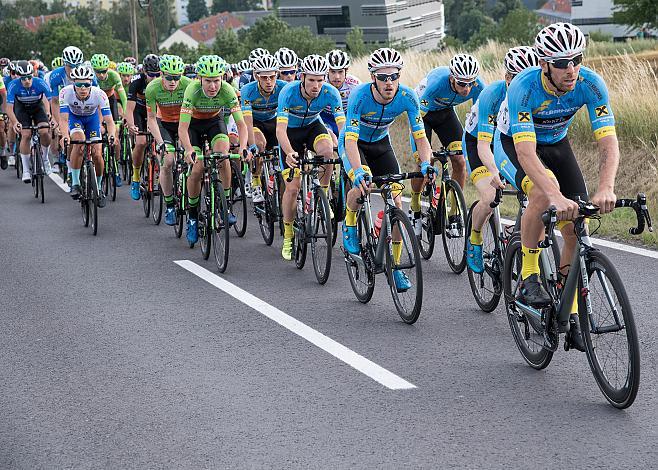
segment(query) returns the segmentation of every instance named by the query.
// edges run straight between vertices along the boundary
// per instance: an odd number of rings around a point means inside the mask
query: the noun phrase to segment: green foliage
[[[215,52],[203,44],[200,44],[198,48],[194,49],[189,47],[182,43],[175,43],[167,49],[162,49],[160,54],[170,54],[177,55],[181,57],[185,63],[195,63],[199,56],[215,53]]]
[[[80,47],[87,58],[93,53],[94,36],[90,32],[78,24],[74,19],[68,18],[61,18],[50,21],[40,28],[36,34],[36,38],[34,42],[37,46],[39,55],[42,59],[48,63],[56,56],[61,55],[63,49],[72,44]]]
[[[613,18],[616,23],[624,24],[632,27],[641,28],[645,27],[652,28],[658,28],[658,2],[655,0],[613,0],[615,10],[613,14]]]
[[[209,15],[205,0],[189,0],[187,7],[187,13],[189,22],[195,22]]]
[[[0,41],[0,56],[12,59],[24,58],[28,58],[32,56],[31,48],[35,43],[35,39],[33,34],[21,26],[14,19],[9,19],[0,23],[0,38],[12,38],[12,40]]]
[[[213,0],[212,3],[211,10],[212,14],[216,14],[221,13],[225,11],[232,12],[236,11],[255,10],[262,10],[262,2],[258,0]]]
[[[101,25],[101,26],[94,35],[93,44],[93,54],[101,53],[105,54],[113,60],[118,61],[131,54],[131,47],[130,43],[115,38],[115,35],[110,24],[106,24]]]
[[[510,12],[517,9],[524,8],[520,0],[497,0],[489,9],[489,15],[497,22],[501,21]]]
[[[598,31],[590,31],[589,34],[589,39],[592,41],[604,42],[608,42],[612,41],[612,35]]]
[[[369,47],[365,44],[364,37],[362,29],[355,25],[346,36],[346,48],[352,58],[358,58],[366,55],[371,52]]]
[[[537,15],[533,12],[524,8],[519,8],[509,12],[498,26],[497,31],[497,39],[502,42],[507,42],[515,44],[532,45],[536,36],[540,29],[541,25],[539,24]]]
[[[217,33],[216,39],[213,46],[213,51],[230,63],[236,63],[246,57],[249,53],[245,44],[241,42],[234,30],[226,30],[220,28]]]

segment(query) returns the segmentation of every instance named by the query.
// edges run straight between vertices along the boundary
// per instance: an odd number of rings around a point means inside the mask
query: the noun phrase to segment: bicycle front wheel
[[[307,233],[306,214],[303,208],[305,204],[304,197],[302,196],[300,191],[297,202],[297,213],[293,225],[294,234],[293,243],[293,251],[296,267],[299,269],[303,269],[306,260],[308,247],[307,240]]]
[[[161,189],[159,181],[160,168],[156,158],[154,158],[153,165],[153,170],[152,179],[153,183],[152,196],[152,206],[151,211],[152,219],[155,225],[159,225],[161,222],[164,204],[164,196]]]
[[[393,300],[399,315],[405,323],[412,324],[416,322],[421,312],[423,296],[423,284],[421,260],[417,237],[409,218],[399,208],[392,208],[390,214],[390,227],[388,232],[389,238],[386,254],[386,271]]]
[[[421,192],[421,215],[422,229],[421,234],[418,238],[419,242],[419,248],[421,256],[426,260],[430,259],[433,253],[435,245],[435,238],[436,234],[435,229],[436,224],[435,219],[437,215],[436,209],[432,205],[434,186],[433,184],[430,190]]]
[[[225,195],[223,187],[219,182],[214,190],[213,227],[212,231],[213,245],[213,250],[216,264],[219,272],[223,273],[227,269],[229,254],[229,228],[228,217],[229,213],[227,200]]]
[[[244,237],[247,227],[247,205],[245,189],[245,183],[243,175],[240,169],[240,165],[233,164],[231,165],[232,181],[232,187],[230,204],[231,212],[236,216],[237,220],[233,227],[238,237]]]
[[[259,224],[260,231],[263,239],[266,245],[269,246],[273,243],[274,235],[274,219],[276,218],[275,211],[278,206],[276,196],[274,189],[274,185],[271,186],[267,184],[267,178],[264,173],[261,177],[261,187],[264,188],[264,202],[261,204],[254,204],[255,211]]]
[[[453,180],[448,180],[445,184],[445,193],[442,206],[442,220],[443,224],[441,233],[443,242],[444,250],[449,266],[456,274],[460,274],[465,268],[466,264],[465,247],[466,249],[465,223],[467,211],[463,194],[459,185]]]
[[[370,301],[374,292],[375,282],[375,273],[371,266],[373,257],[367,234],[364,210],[361,208],[358,218],[357,232],[361,251],[360,256],[345,255],[345,262],[351,286],[356,297],[362,303],[366,303]]]
[[[90,211],[89,204],[90,202],[87,198],[87,190],[88,180],[87,167],[83,164],[80,175],[80,196],[79,198],[81,206],[82,215],[82,219],[84,227],[87,227],[89,224]]]
[[[88,193],[89,203],[90,221],[90,225],[92,229],[93,235],[96,236],[98,231],[98,213],[99,191],[94,171],[92,170],[88,171],[89,178],[88,181]]]
[[[140,189],[141,197],[143,204],[144,217],[149,217],[151,210],[151,198],[152,194],[150,190],[150,180],[152,173],[152,166],[151,161],[149,155],[144,158],[143,164],[141,170],[141,178]]]
[[[586,258],[587,274],[589,278],[589,290],[587,296],[591,305],[591,315],[587,314],[586,297],[579,296],[579,313],[581,329],[585,342],[588,361],[598,386],[607,400],[616,408],[625,409],[632,405],[636,397],[640,383],[640,348],[632,309],[624,286],[620,276],[611,261],[599,251],[591,251]],[[583,292],[582,279],[579,284],[579,292]]]
[[[332,226],[329,202],[326,194],[322,188],[318,188],[315,193],[314,209],[311,215],[311,231],[310,238],[312,259],[317,282],[322,285],[327,282],[331,268],[332,246],[333,227]]]

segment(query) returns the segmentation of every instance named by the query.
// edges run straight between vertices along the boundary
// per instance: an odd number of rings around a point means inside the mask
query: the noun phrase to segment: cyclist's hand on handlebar
[[[252,162],[250,161],[252,160],[254,155],[258,152],[258,148],[255,144],[251,144],[253,145],[250,145],[246,154],[246,158],[244,159],[248,162]]]
[[[424,177],[424,183],[426,184],[429,182],[433,181],[435,177],[435,174],[434,169],[428,161],[422,161],[420,164],[420,170]]]
[[[598,190],[591,200],[593,204],[599,207],[599,213],[602,214],[610,213],[614,210],[617,198],[615,193],[611,190]]]
[[[505,188],[505,184],[501,181],[500,175],[498,172],[494,174],[492,174],[492,178],[490,184],[493,188],[498,189],[503,189]]]
[[[367,172],[362,168],[364,167],[360,167],[354,170],[354,187],[358,187],[361,191],[362,195],[365,195],[367,192],[369,183],[366,180],[367,176],[368,176]]]
[[[579,212],[579,208],[578,204],[574,201],[564,197],[561,193],[553,197],[550,198],[550,204],[554,206],[556,210],[557,214],[558,221],[562,221],[573,220],[578,216]]]
[[[22,126],[20,122],[16,122],[16,123],[13,128],[15,133],[18,134],[21,132],[22,128]]]
[[[131,134],[135,135],[138,134],[139,130],[139,128],[135,125],[131,125],[133,126],[129,126],[129,130]]]
[[[165,153],[166,148],[166,144],[163,142],[159,143],[161,144],[157,144],[156,148],[156,152],[159,154],[164,155]]]
[[[298,157],[298,153],[297,152],[293,152],[291,153],[286,155],[286,164],[291,168],[296,168],[298,167],[298,163],[297,161]]]
[[[195,151],[193,150],[189,151],[185,151],[185,160],[190,166],[193,165],[194,161],[193,156],[195,155]]]

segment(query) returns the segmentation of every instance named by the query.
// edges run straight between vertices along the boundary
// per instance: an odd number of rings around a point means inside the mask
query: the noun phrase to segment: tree
[[[211,13],[216,14],[221,13],[225,11],[232,12],[236,11],[253,10],[262,10],[262,2],[258,0],[213,0],[211,8]]]
[[[540,26],[537,15],[533,12],[524,8],[519,8],[509,12],[498,26],[497,33],[497,38],[502,42],[509,42],[517,44],[533,45],[534,39],[540,28]]]
[[[28,30],[18,24],[15,20],[9,19],[0,23],[0,37],[5,38],[11,38],[11,41],[0,41],[0,56],[13,59],[24,58],[28,58],[32,56],[31,48],[35,43],[34,35]]]
[[[520,0],[497,0],[489,10],[490,16],[497,22],[501,21],[510,11],[518,9],[523,8],[523,6]]]
[[[613,18],[614,22],[637,28],[658,28],[658,2],[655,0],[614,0],[614,7]]]
[[[272,15],[259,19],[249,30],[240,30],[238,37],[241,42],[247,46],[246,49],[250,50],[265,45],[272,53],[281,47],[288,47],[296,52],[301,57],[314,53],[323,54],[334,48],[335,44],[330,38],[323,36],[315,36],[308,27],[291,27],[285,22]]]
[[[239,39],[237,34],[233,30],[220,28],[217,33],[213,48],[214,53],[218,54],[228,62],[235,63],[245,58],[249,52],[243,43]]]
[[[131,54],[131,43],[117,39],[116,40],[112,27],[108,24],[103,24],[94,36],[93,43],[93,53],[103,53],[112,59],[121,59]]]
[[[209,14],[206,4],[205,0],[189,0],[187,7],[187,11],[188,19],[191,23],[199,20],[210,15]]]
[[[79,25],[75,20],[68,18],[58,18],[48,22],[37,31],[35,44],[38,45],[40,57],[49,63],[56,56],[61,55],[63,49],[69,45],[73,44],[81,48],[87,58],[93,51],[93,35],[87,30]]]
[[[180,56],[184,62],[189,63],[195,63],[200,56],[205,55],[211,54],[214,52],[212,50],[203,44],[200,44],[198,48],[194,49],[182,43],[178,42],[173,44],[167,49],[161,49],[161,54],[171,54]]]
[[[358,58],[366,55],[370,52],[369,49],[365,43],[362,29],[355,25],[346,36],[346,48],[347,50],[353,58]]]
[[[467,9],[466,6],[457,19],[454,30],[451,30],[451,34],[463,42],[467,42],[481,30],[485,30],[495,23],[490,17],[486,16],[484,12],[476,7],[476,2],[473,0],[465,0],[464,3],[469,4]]]

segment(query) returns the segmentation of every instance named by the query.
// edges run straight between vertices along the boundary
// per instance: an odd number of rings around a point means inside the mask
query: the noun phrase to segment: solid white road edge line
[[[620,251],[631,253],[638,255],[655,259],[658,259],[658,251],[655,251],[616,242],[597,238],[590,237],[591,241],[596,245],[602,246]],[[505,224],[514,224],[514,221],[509,219],[501,218],[501,222]],[[402,200],[406,202],[410,202],[410,198],[406,197],[402,197]],[[556,235],[561,236],[560,232],[556,230]]]
[[[379,383],[392,390],[413,389],[417,387],[330,338],[285,313],[237,286],[189,260],[176,260],[176,264],[221,290],[241,302],[262,314],[290,331],[301,337]]]
[[[68,193],[70,192],[70,188],[68,186],[62,179],[59,175],[55,173],[51,173],[49,176],[51,180],[61,188],[64,192]]]

